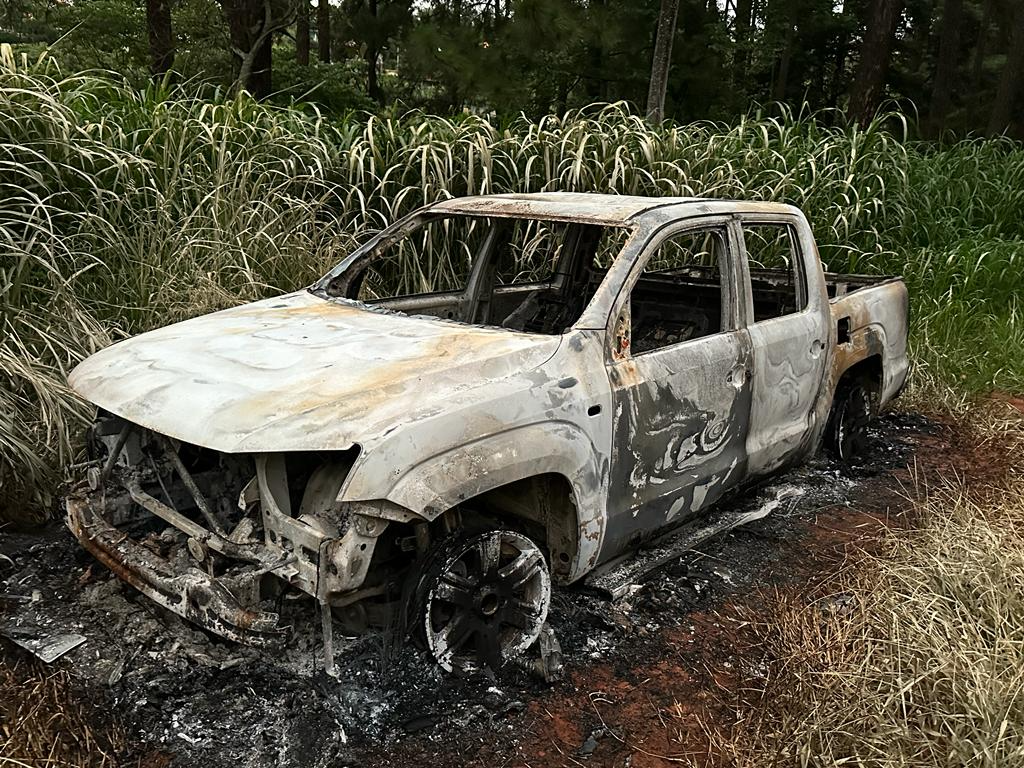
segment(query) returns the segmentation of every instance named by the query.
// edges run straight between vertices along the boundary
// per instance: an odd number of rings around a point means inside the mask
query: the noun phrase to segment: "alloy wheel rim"
[[[546,619],[551,593],[550,577],[543,553],[530,539],[512,531],[492,531],[465,541],[447,558],[427,596],[424,617],[427,645],[440,666],[448,671],[487,667],[493,670],[524,651],[537,639]]]

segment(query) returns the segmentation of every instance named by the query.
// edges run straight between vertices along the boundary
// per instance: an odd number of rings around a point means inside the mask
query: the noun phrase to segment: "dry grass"
[[[928,491],[919,506],[921,525],[911,530],[892,530],[880,548],[829,585],[832,595],[809,604],[801,596],[780,597],[770,609],[771,619],[757,624],[759,639],[772,663],[760,707],[746,714],[731,734],[719,738],[718,748],[735,766],[865,766],[917,768],[1024,765],[1024,486],[1012,475],[998,488],[971,488],[955,477]],[[980,426],[1017,456],[1024,443],[1020,416],[1001,417],[994,407]]]
[[[106,717],[84,699],[80,691],[76,691],[69,671],[55,668],[27,659],[15,662],[8,656],[0,659],[0,766],[30,766],[36,768],[79,766],[101,768],[140,763],[139,759],[127,758],[129,747],[124,731],[118,725],[103,722]]]

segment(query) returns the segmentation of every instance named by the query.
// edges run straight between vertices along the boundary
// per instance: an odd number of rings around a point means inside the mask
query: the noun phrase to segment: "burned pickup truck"
[[[274,608],[283,592],[309,595],[321,608],[325,638],[386,625],[418,638],[445,669],[501,664],[533,644],[545,623],[552,586],[572,584],[673,529],[713,515],[715,502],[825,448],[844,459],[863,447],[868,421],[901,390],[907,375],[907,291],[900,279],[826,273],[803,213],[786,205],[700,199],[545,193],[461,198],[426,206],[375,235],[311,288],[192,319],[115,344],[84,361],[69,378],[76,392],[100,408],[88,438],[92,459],[67,500],[68,526],[85,547],[120,577],[159,604],[223,637],[254,644],[274,643],[285,631]]]

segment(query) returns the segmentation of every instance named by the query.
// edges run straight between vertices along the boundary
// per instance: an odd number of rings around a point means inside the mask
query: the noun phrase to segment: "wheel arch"
[[[544,422],[509,430],[438,455],[404,472],[386,495],[388,500],[414,512],[428,521],[436,520],[449,510],[483,506],[501,511],[505,517],[515,516],[517,498],[542,499],[543,510],[532,517],[543,518],[548,544],[559,566],[553,570],[559,582],[571,582],[582,576],[596,564],[605,529],[606,471],[602,471],[599,458],[588,436],[576,425],[564,422]],[[520,502],[518,517],[531,520]]]
[[[463,524],[471,524],[474,518],[490,521],[498,525],[517,529],[542,545],[547,552],[554,581],[564,584],[571,580],[573,565],[579,553],[580,535],[580,518],[576,492],[569,478],[559,473],[551,472],[532,475],[492,488],[462,502],[459,506],[459,516]]]
[[[884,378],[883,357],[881,352],[875,352],[851,365],[841,372],[833,389],[833,408],[837,393],[841,392],[843,387],[853,382],[860,382],[868,389],[871,395],[873,408],[876,412],[880,405],[880,398],[883,390]]]
[[[845,369],[838,378],[833,389],[826,422],[821,437],[824,446],[833,456],[846,460],[864,448],[853,448],[851,453],[844,434],[853,434],[849,419],[851,404],[857,398],[865,407],[864,426],[856,428],[859,435],[861,429],[866,429],[866,422],[877,416],[881,408],[884,382],[882,354],[872,354]],[[854,424],[862,423],[860,417],[854,417]],[[858,388],[863,394],[856,395]]]

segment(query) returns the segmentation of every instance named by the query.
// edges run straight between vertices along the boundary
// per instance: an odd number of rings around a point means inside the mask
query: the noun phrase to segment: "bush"
[[[279,54],[275,51],[273,79],[275,92],[271,100],[281,106],[314,107],[321,112],[335,116],[341,116],[355,112],[369,112],[376,109],[378,105],[365,95],[365,61],[350,59],[338,63],[326,64],[314,61],[307,66],[299,66],[294,59],[294,49],[288,48]]]

